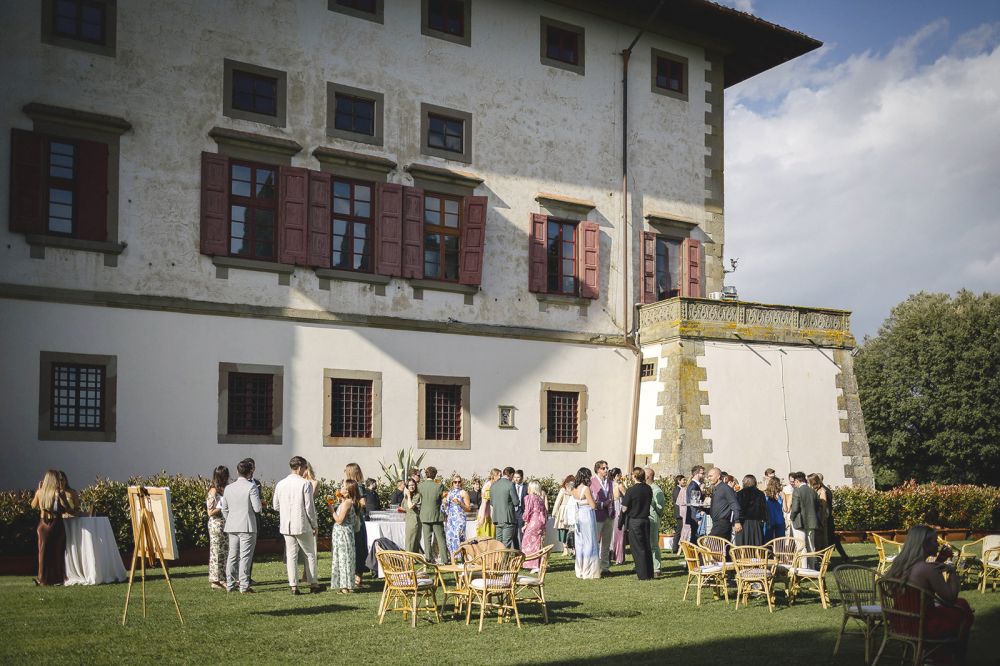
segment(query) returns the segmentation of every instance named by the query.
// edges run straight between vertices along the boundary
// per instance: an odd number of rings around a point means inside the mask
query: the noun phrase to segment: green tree
[[[1000,296],[988,293],[979,295],[963,290],[956,295],[917,293],[895,307],[875,337],[865,339],[856,358],[855,367],[877,485],[885,487],[913,478],[920,482],[997,484],[1000,477]]]

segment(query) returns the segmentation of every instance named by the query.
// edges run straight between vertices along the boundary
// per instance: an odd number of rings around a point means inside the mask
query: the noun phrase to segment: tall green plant
[[[399,481],[407,478],[410,469],[419,468],[427,452],[425,452],[414,458],[414,449],[404,449],[396,451],[396,461],[387,466],[383,462],[379,461],[384,476],[390,485],[394,488]]]

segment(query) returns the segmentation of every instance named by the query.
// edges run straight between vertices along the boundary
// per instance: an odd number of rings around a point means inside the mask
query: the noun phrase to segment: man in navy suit
[[[527,484],[524,483],[524,475],[523,470],[519,469],[514,471],[513,481],[514,489],[517,496],[518,503],[515,512],[516,517],[515,542],[514,548],[519,549],[524,526],[523,511],[524,501],[527,491]]]

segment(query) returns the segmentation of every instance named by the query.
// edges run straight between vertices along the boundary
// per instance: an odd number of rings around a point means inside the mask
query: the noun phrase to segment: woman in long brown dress
[[[37,528],[38,542],[38,573],[34,581],[36,585],[62,585],[65,578],[65,555],[66,537],[62,514],[68,507],[64,496],[59,487],[58,470],[48,470],[40,483],[30,505],[40,510],[40,520]]]

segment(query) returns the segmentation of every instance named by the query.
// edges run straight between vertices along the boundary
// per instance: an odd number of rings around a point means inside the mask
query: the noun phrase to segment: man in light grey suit
[[[517,516],[516,512],[520,505],[514,486],[511,480],[515,472],[514,468],[507,466],[503,472],[503,476],[492,484],[490,492],[491,515],[496,527],[496,538],[507,548],[514,548]]]
[[[225,521],[224,531],[229,535],[229,549],[227,563],[227,591],[235,591],[238,581],[240,593],[246,594],[255,592],[250,586],[250,569],[256,543],[257,531],[257,522],[256,513],[262,510],[259,486],[250,480],[254,470],[253,460],[245,459],[238,464],[237,469],[240,478],[226,488],[223,510]]]
[[[291,473],[276,484],[273,495],[272,507],[279,512],[279,531],[284,537],[286,553],[286,562],[289,584],[293,595],[299,595],[297,568],[299,548],[304,552],[306,562],[305,573],[311,592],[315,593],[320,590],[316,576],[316,548],[317,516],[314,501],[312,484],[301,476],[307,469],[305,459],[299,456],[293,456],[289,463]]]

